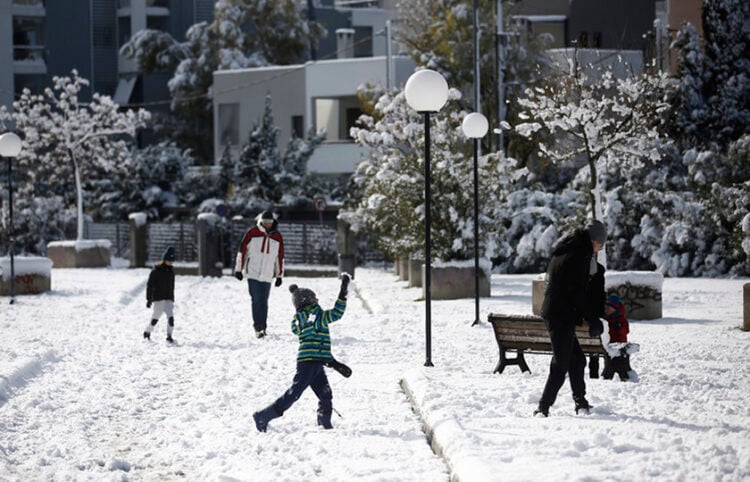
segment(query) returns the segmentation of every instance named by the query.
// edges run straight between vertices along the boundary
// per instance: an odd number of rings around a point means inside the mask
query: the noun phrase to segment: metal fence
[[[175,252],[176,261],[183,262],[198,262],[198,255],[195,223],[149,223],[147,226],[147,253],[149,262],[159,261],[166,249],[170,246],[174,248]]]
[[[310,221],[308,222],[295,222],[283,223],[279,228],[284,240],[284,264],[336,265],[338,261],[338,254],[336,242],[336,222],[318,222]],[[243,236],[249,227],[255,223],[254,219],[235,221],[231,224],[230,236],[227,244],[231,253],[236,253]]]
[[[110,251],[112,256],[124,258],[128,258],[130,254],[129,225],[126,223],[100,223],[84,222],[84,239],[108,239],[111,243]]]
[[[298,221],[282,223],[279,228],[284,240],[285,264],[337,265],[338,261],[338,253],[336,241],[336,221]],[[147,228],[147,250],[149,263],[158,262],[168,246],[174,247],[177,262],[198,262],[198,252],[195,223],[148,223]],[[114,257],[129,258],[130,252],[129,225],[125,223],[96,223],[86,222],[84,226],[84,237],[88,239],[108,239],[112,243],[111,252]],[[243,236],[249,227],[255,223],[254,219],[232,220],[226,224],[222,238],[224,249],[224,267],[233,267],[235,255]],[[375,246],[375,242],[370,239],[363,239],[358,242],[358,259],[362,262],[382,261],[385,257]]]

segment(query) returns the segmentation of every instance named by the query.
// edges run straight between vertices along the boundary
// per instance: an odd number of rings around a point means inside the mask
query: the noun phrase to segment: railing
[[[336,241],[336,221],[298,221],[281,223],[280,228],[284,241],[285,264],[338,265],[338,249]],[[198,262],[198,252],[195,223],[148,223],[146,230],[147,256],[149,264],[159,261],[168,246],[174,247],[177,262]],[[116,257],[130,258],[130,228],[128,223],[99,223],[85,222],[84,227],[84,238],[89,239],[108,239],[112,243],[111,254]],[[226,269],[234,266],[235,256],[242,238],[249,227],[255,223],[255,219],[243,219],[226,223],[223,228],[222,241],[224,247],[222,260]],[[359,239],[357,258],[360,262],[381,262],[384,258],[371,239]]]
[[[12,5],[37,7],[35,6],[44,7],[45,5],[45,1],[43,0],[12,0]]]
[[[45,46],[19,45],[13,45],[13,57],[14,61],[34,61],[45,62],[45,53],[46,51]]]

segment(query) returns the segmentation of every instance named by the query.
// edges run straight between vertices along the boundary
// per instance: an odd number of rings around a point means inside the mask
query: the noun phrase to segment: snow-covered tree
[[[610,71],[604,71],[599,79],[590,79],[579,71],[577,75],[562,77],[557,84],[527,89],[525,98],[519,100],[519,104],[526,110],[519,115],[525,121],[515,126],[515,130],[519,135],[534,140],[538,147],[536,156],[546,162],[570,166],[577,171],[582,165],[589,171],[579,179],[586,183],[582,188],[588,196],[592,214],[595,219],[602,219],[603,214],[598,186],[600,169],[609,163],[623,171],[631,169],[646,161],[658,161],[661,157],[660,150],[665,144],[656,125],[653,113],[666,110],[668,106],[662,98],[650,98],[649,109],[642,108],[650,89],[664,92],[668,79],[664,76],[649,76],[645,74],[638,78],[616,79]]]
[[[92,195],[92,215],[102,220],[113,221],[125,219],[128,214],[134,212],[146,212],[150,219],[158,219],[162,207],[180,205],[187,202],[184,198],[196,191],[191,187],[185,188],[187,169],[193,162],[189,152],[185,152],[168,140],[158,144],[135,150],[125,164],[126,175],[100,178],[90,183]]]
[[[356,196],[339,215],[352,225],[352,230],[376,234],[383,250],[394,256],[422,254],[424,245],[424,119],[409,107],[402,92],[394,95],[386,93],[377,98],[372,115],[362,115],[359,120],[361,127],[352,128],[351,133],[357,142],[370,148],[370,154],[358,167],[353,179]],[[461,122],[466,113],[455,109],[461,93],[451,88],[448,103],[438,114],[431,117],[431,150],[432,207],[431,218],[432,252],[435,257],[443,260],[468,259],[473,252],[473,158],[470,154],[471,143],[462,134]],[[495,154],[481,157],[479,164],[480,187],[480,234],[485,258],[497,255],[498,230],[503,227],[494,222],[492,215],[500,164]]]
[[[95,94],[88,105],[79,101],[78,95],[81,88],[90,84],[74,70],[71,77],[53,77],[53,87],[46,88],[43,94],[35,95],[25,88],[18,100],[13,103],[14,112],[9,113],[3,107],[0,111],[0,124],[5,125],[14,124],[16,131],[22,134],[24,146],[18,160],[20,168],[29,173],[28,184],[22,193],[30,197],[36,196],[35,191],[39,189],[54,189],[61,195],[61,205],[68,205],[73,197],[67,187],[73,179],[75,183],[75,204],[77,208],[77,239],[83,239],[83,181],[99,172],[109,175],[117,173],[126,162],[129,155],[128,139],[132,139],[139,128],[144,127],[150,115],[142,109],[136,112],[131,110],[121,111],[110,97]]]
[[[283,155],[278,145],[279,130],[274,121],[271,96],[266,96],[263,117],[252,128],[247,141],[243,146],[234,167],[234,189],[230,199],[230,204],[235,212],[250,214],[271,204],[282,202],[289,205],[297,205],[301,203],[311,203],[310,192],[315,192],[317,187],[310,177],[306,176],[307,163],[317,145],[321,143],[325,137],[325,131],[317,134],[310,132],[307,139],[291,138]]]
[[[123,55],[135,60],[144,72],[174,72],[168,84],[172,97],[172,110],[177,118],[164,124],[164,129],[182,148],[190,148],[199,160],[204,162],[212,158],[213,114],[210,91],[214,71],[269,65],[284,65],[304,60],[324,31],[318,23],[307,21],[304,11],[307,2],[291,0],[268,1],[260,0],[217,0],[214,10],[214,21],[210,23],[202,22],[191,26],[186,33],[184,41],[179,42],[166,32],[148,29],[137,32],[120,50]]]
[[[400,43],[407,46],[411,56],[417,64],[440,72],[451,86],[463,94],[457,105],[460,110],[474,111],[474,57],[473,2],[465,0],[399,0],[397,7],[400,16],[394,36]],[[519,32],[510,15],[516,2],[507,0],[502,3],[505,10],[503,29],[509,33],[504,50],[505,63],[504,82],[506,99],[513,99],[518,95],[526,82],[532,82],[539,77],[539,71],[534,67],[545,60],[539,54],[549,41],[546,35],[528,39],[525,32]],[[497,101],[498,97],[497,65],[495,0],[479,0],[479,52],[481,109],[492,125],[498,125]],[[507,105],[509,115],[513,115],[514,103]],[[486,136],[484,144],[488,145],[492,136]]]

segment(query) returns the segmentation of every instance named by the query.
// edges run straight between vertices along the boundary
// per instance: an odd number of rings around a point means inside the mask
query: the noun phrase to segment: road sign
[[[321,212],[325,211],[327,207],[327,204],[324,198],[320,197],[316,197],[313,201],[314,207],[316,211]]]

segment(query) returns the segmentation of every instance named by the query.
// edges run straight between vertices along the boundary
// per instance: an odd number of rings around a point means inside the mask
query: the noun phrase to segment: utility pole
[[[474,37],[473,41],[474,45],[473,57],[474,67],[474,111],[481,114],[480,83],[480,74],[479,47],[480,43],[479,20],[479,13],[478,0],[474,0],[473,5],[473,31]],[[478,148],[481,151],[481,142]]]
[[[386,42],[386,71],[387,93],[390,94],[394,86],[394,75],[392,49],[392,32],[391,19],[386,20],[385,28]]]
[[[503,9],[502,0],[496,0],[496,31],[497,71],[497,105],[498,125],[502,124],[505,119],[504,76],[505,62],[505,33],[503,29]],[[504,142],[502,129],[495,129],[498,136],[498,152],[504,152]]]

